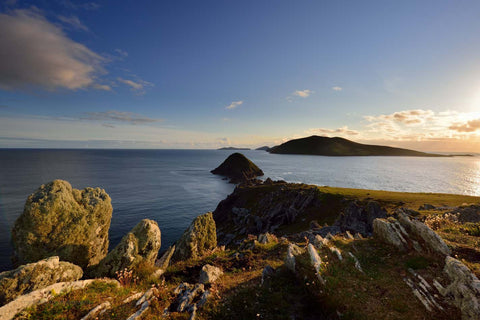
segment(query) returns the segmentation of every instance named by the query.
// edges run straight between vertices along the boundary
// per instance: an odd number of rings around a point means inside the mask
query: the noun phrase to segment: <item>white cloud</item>
[[[303,98],[307,98],[309,96],[313,93],[314,93],[314,92],[308,89],[304,89],[306,90],[296,90],[293,94],[293,95],[298,96]]]
[[[344,89],[342,87],[338,86],[334,86],[333,88],[332,86],[332,90],[337,91],[341,91]]]
[[[74,29],[85,31],[86,31],[90,30],[80,21],[78,17],[74,16],[67,17],[65,16],[58,16],[58,19],[63,22],[63,23],[68,25]]]
[[[127,55],[129,55],[127,51],[117,48],[113,50],[118,54],[120,58],[125,58],[129,56]]]
[[[230,110],[233,109],[234,109],[243,104],[243,101],[234,101],[229,105],[224,108]]]
[[[48,21],[38,9],[23,9],[0,14],[0,39],[2,39],[2,59],[0,59],[0,89],[16,89],[28,87],[40,87],[50,90],[61,88],[74,90],[93,86],[96,82],[97,76],[105,72],[102,66],[105,59],[85,46],[68,38],[60,27]]]
[[[146,93],[146,88],[149,87],[153,87],[154,85],[155,84],[139,79],[132,80],[130,79],[125,79],[120,77],[116,79],[121,83],[125,84],[130,87],[132,91],[136,92],[137,94],[141,95]]]

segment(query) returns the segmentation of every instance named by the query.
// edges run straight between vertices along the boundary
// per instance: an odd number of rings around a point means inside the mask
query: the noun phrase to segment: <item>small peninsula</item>
[[[263,146],[255,149],[256,150],[265,151],[269,151],[271,148],[268,146]]]
[[[311,155],[334,156],[401,156],[424,157],[445,157],[449,155],[434,154],[400,148],[377,145],[370,145],[358,143],[339,137],[327,137],[314,135],[312,136],[288,141],[280,145],[273,147],[269,150],[270,153],[279,154],[296,154]]]

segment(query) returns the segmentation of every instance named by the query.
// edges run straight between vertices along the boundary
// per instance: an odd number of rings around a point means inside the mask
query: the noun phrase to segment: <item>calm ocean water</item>
[[[157,220],[162,232],[162,250],[176,241],[195,216],[215,209],[218,202],[232,192],[234,187],[218,176],[212,175],[209,171],[219,165],[233,151],[205,150],[36,150],[2,149],[0,153],[0,271],[10,268],[10,258],[12,251],[10,241],[10,230],[15,220],[22,212],[26,198],[41,185],[55,179],[68,180],[74,188],[103,187],[111,197],[114,210],[110,232],[110,247],[115,246],[124,235],[144,217]],[[265,177],[312,184],[346,187],[417,192],[435,192],[480,195],[480,157],[426,158],[396,157],[332,157],[289,155],[275,155],[262,151],[241,151],[265,172]]]

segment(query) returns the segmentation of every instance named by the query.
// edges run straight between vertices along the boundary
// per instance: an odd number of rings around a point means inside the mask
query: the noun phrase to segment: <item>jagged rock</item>
[[[356,269],[363,273],[363,269],[362,269],[359,261],[356,256],[355,256],[350,252],[348,252],[349,256],[354,260],[354,265]]]
[[[438,254],[443,255],[450,255],[451,251],[450,249],[439,235],[422,222],[415,220],[410,220],[400,209],[397,213],[399,222],[405,229],[409,234],[413,234],[414,240],[419,240],[423,243],[419,244],[427,251]]]
[[[111,304],[109,301],[105,301],[107,302],[102,303],[94,308],[86,315],[79,320],[85,320],[98,319],[98,317],[97,316],[102,314],[106,312],[107,310],[111,308]]]
[[[407,241],[408,235],[406,231],[395,218],[391,218],[385,219],[375,219],[373,222],[373,231],[374,237],[378,239],[383,242],[390,244],[394,246],[398,249],[405,252],[408,248],[408,243]]]
[[[116,272],[125,269],[132,269],[140,263],[144,263],[153,266],[157,257],[161,244],[161,232],[156,222],[148,219],[144,219],[134,227],[120,242],[98,265],[94,267],[90,273],[96,277],[107,276],[114,277]]]
[[[314,220],[310,221],[310,229],[319,229],[323,227],[319,224],[317,220]]]
[[[15,315],[25,309],[48,301],[56,296],[56,295],[75,290],[82,289],[95,282],[100,282],[109,284],[113,284],[118,287],[121,285],[118,281],[110,279],[90,279],[86,280],[82,280],[70,282],[63,282],[54,284],[42,289],[37,290],[18,297],[14,300],[0,308],[0,320],[8,320],[13,319]]]
[[[196,259],[204,255],[217,246],[216,228],[211,211],[207,213],[199,216],[194,220],[175,245],[176,247],[172,260],[177,261],[190,259],[191,258]]]
[[[310,261],[315,271],[315,273],[319,281],[324,285],[325,281],[322,276],[321,274],[322,270],[321,269],[322,265],[322,261],[318,253],[313,245],[309,243],[307,247],[307,251],[308,251],[310,257]]]
[[[329,248],[331,252],[335,254],[340,261],[344,260],[343,259],[343,257],[340,250],[336,247],[334,246],[330,246]]]
[[[172,311],[183,312],[191,312],[195,309],[197,309],[197,305],[193,302],[203,298],[207,299],[204,296],[205,292],[204,285],[200,284],[191,285],[187,283],[182,283],[174,289],[174,292],[177,296],[175,301],[170,307]]]
[[[296,256],[301,254],[305,252],[305,250],[301,248],[294,244],[290,243],[287,248],[287,253],[286,257],[284,261],[286,267],[290,270],[295,273],[296,267]]]
[[[384,218],[387,216],[387,212],[383,209],[380,206],[377,202],[373,201],[369,201],[366,206],[362,206],[354,201],[349,203],[342,213],[338,217],[334,225],[339,226],[342,232],[349,231],[356,233],[359,233],[365,236],[371,235],[373,231],[373,223],[374,219],[379,218]]]
[[[454,299],[454,304],[462,311],[462,320],[469,320],[480,319],[480,280],[460,261],[449,256],[447,256],[445,260],[444,272],[447,274],[452,282],[442,293],[444,295],[452,295]]]
[[[278,240],[276,236],[267,232],[267,233],[262,234],[258,235],[257,240],[260,244],[268,244],[273,242],[277,242]]]
[[[219,242],[226,245],[231,238],[227,238],[228,234],[235,233],[236,235],[245,234],[252,234],[256,235],[268,232],[273,232],[283,225],[287,225],[295,222],[298,217],[308,211],[322,210],[323,203],[320,191],[316,188],[295,186],[284,183],[275,183],[271,189],[254,187],[252,188],[236,188],[234,192],[225,199],[221,201],[214,212],[214,216],[219,232]],[[253,205],[248,202],[254,192],[256,198],[257,196],[258,201],[251,202]]]
[[[103,189],[97,188],[86,188],[82,190],[73,189],[67,181],[55,180],[47,184],[43,185],[36,191],[28,197],[22,214],[15,222],[12,232],[12,240],[14,247],[14,264],[20,264],[37,261],[44,258],[56,255],[63,261],[71,262],[83,268],[98,263],[107,253],[109,243],[108,238],[108,232],[112,215],[111,199]]]
[[[263,270],[262,272],[261,285],[268,286],[270,282],[271,279],[275,273],[275,269],[269,265],[267,265]]]
[[[397,211],[398,220],[391,217],[387,219],[374,219],[374,237],[375,237],[382,241],[393,245],[402,251],[406,251],[412,249],[419,252],[428,252],[444,256],[450,254],[451,250],[439,236],[435,232],[422,222],[415,220],[411,220],[404,214],[402,210]]]
[[[212,173],[225,176],[229,178],[231,183],[238,183],[247,180],[253,179],[258,176],[263,176],[264,174],[262,170],[260,169],[252,162],[241,153],[233,153],[218,167],[210,172]]]
[[[165,270],[168,268],[171,259],[175,250],[175,245],[173,245],[169,247],[162,256],[162,257],[155,262],[155,266],[163,270]]]
[[[54,256],[37,262],[21,266],[14,270],[4,272],[0,273],[0,306],[13,300],[19,296],[48,286],[58,282],[73,281],[80,279],[83,275],[83,271],[80,267],[68,262],[60,262],[58,256]]]
[[[200,283],[204,284],[213,283],[223,274],[223,271],[219,268],[208,264],[203,266],[200,273],[199,282]]]
[[[430,204],[425,204],[421,206],[420,206],[418,210],[432,210],[436,209],[436,207]]]

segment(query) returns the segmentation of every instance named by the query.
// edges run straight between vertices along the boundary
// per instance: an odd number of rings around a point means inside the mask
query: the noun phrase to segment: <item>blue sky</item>
[[[215,148],[228,145],[253,147],[278,144],[287,140],[314,134],[343,137],[361,142],[393,145],[429,151],[461,151],[480,152],[480,11],[480,1],[148,1],[46,1],[6,0],[0,7],[0,147],[189,148]]]

